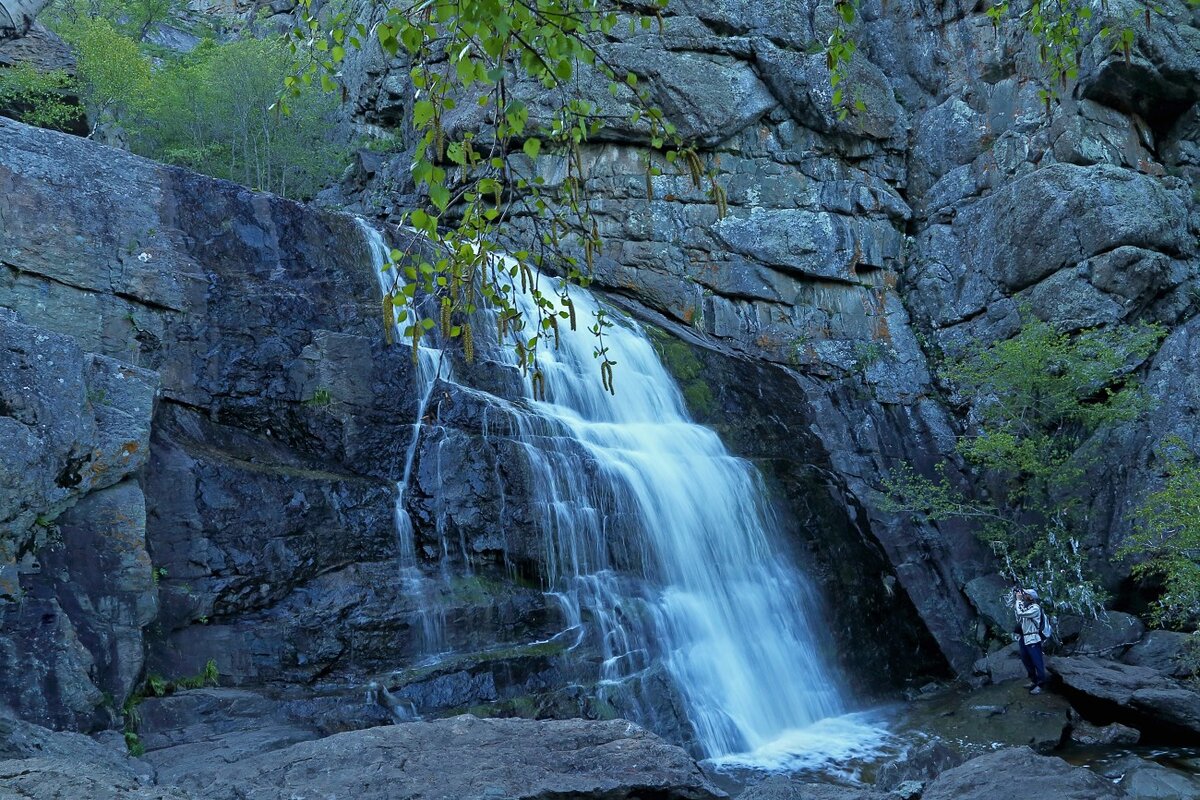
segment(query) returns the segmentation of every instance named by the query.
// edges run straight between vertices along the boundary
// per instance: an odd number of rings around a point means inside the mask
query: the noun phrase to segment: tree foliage
[[[242,39],[220,44],[208,38],[190,53],[151,60],[136,38],[171,8],[156,0],[91,1],[57,7],[51,23],[76,52],[78,86],[93,121],[93,132],[102,125],[121,132],[134,152],[259,189],[297,198],[308,198],[337,179],[348,161],[348,147],[331,132],[337,100],[314,87],[297,93],[288,116],[274,109],[283,80],[297,68],[289,47],[277,40]],[[117,21],[100,15],[109,11]]]
[[[960,397],[972,399],[973,432],[959,439],[958,451],[969,465],[984,474],[994,488],[991,499],[971,496],[953,486],[943,471],[932,479],[902,465],[886,486],[885,508],[917,514],[929,520],[962,519],[977,523],[979,534],[1000,557],[1011,579],[1039,589],[1063,608],[1079,612],[1096,612],[1104,597],[1088,576],[1080,540],[1084,522],[1079,499],[1087,468],[1103,457],[1086,442],[1099,428],[1133,420],[1148,402],[1134,379],[1133,369],[1152,353],[1163,333],[1153,325],[1119,326],[1068,334],[1026,314],[1020,333],[1010,339],[972,348],[948,362],[940,373]]]
[[[535,388],[545,378],[536,371],[535,353],[540,343],[557,338],[559,325],[577,325],[565,283],[586,283],[603,245],[584,186],[583,148],[606,122],[606,111],[580,89],[585,83],[607,81],[610,93],[634,104],[630,123],[641,128],[656,154],[645,163],[648,195],[652,195],[652,178],[670,167],[689,175],[698,189],[707,183],[709,197],[723,215],[726,196],[695,149],[686,144],[639,84],[639,76],[608,64],[595,46],[619,24],[644,27],[663,24],[660,12],[667,0],[651,0],[648,14],[623,15],[598,0],[418,0],[397,6],[381,5],[382,20],[371,29],[340,14],[323,20],[312,14],[293,32],[292,47],[309,61],[287,84],[293,93],[317,82],[332,91],[348,49],[375,43],[408,65],[414,97],[410,115],[416,139],[411,166],[412,179],[430,202],[408,216],[407,223],[444,246],[436,257],[405,259],[410,254],[393,253],[395,282],[389,297],[413,346],[440,323],[443,337],[460,337],[468,359],[473,351],[472,317],[480,307],[494,310],[502,339],[513,347],[523,368],[532,368]],[[607,323],[602,313],[590,326],[597,339],[595,353],[605,385],[611,390],[613,361],[602,339]],[[518,219],[533,232],[523,242],[504,241],[504,227]]]
[[[75,83],[64,70],[40,71],[28,64],[19,64],[9,68],[0,69],[0,114],[5,114],[31,125],[60,130],[70,129],[82,116],[84,110],[75,102],[71,102],[70,96],[75,90]]]
[[[1200,460],[1179,437],[1169,437],[1158,447],[1158,456],[1164,466],[1165,476],[1162,487],[1148,495],[1136,511],[1137,530],[1123,550],[1123,555],[1144,559],[1132,569],[1135,576],[1158,579],[1163,582],[1163,592],[1156,602],[1153,620],[1160,624],[1184,628],[1195,628],[1200,622]]]
[[[185,57],[158,70],[133,119],[131,142],[134,151],[280,195],[308,198],[337,178],[346,165],[346,149],[330,132],[337,101],[316,89],[304,92],[293,105],[293,114],[284,115],[273,109],[282,79],[294,66],[287,48],[277,41],[247,39],[222,45],[208,40]]]
[[[151,63],[142,55],[136,42],[122,33],[113,23],[104,18],[80,17],[76,21],[63,24],[59,29],[60,34],[73,47],[77,62],[76,72],[81,93],[93,121],[93,131],[102,123],[129,116],[145,98],[151,86]]]
[[[183,4],[180,0],[54,0],[40,17],[56,30],[75,24],[82,20],[105,20],[122,34],[139,42],[144,40],[154,26],[168,21]]]

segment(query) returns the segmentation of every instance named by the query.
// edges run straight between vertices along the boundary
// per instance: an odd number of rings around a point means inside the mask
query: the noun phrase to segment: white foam
[[[876,710],[825,718],[805,727],[788,729],[779,736],[750,752],[732,754],[712,759],[706,762],[719,771],[745,770],[776,773],[810,772],[856,780],[862,765],[884,757],[898,746],[897,739],[887,728],[882,714]]]

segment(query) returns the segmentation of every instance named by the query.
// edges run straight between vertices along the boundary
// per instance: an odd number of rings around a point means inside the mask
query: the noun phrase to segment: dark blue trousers
[[[1024,643],[1024,637],[1019,637],[1019,655],[1029,677],[1029,680],[1038,686],[1045,686],[1047,680],[1041,643],[1028,645]]]

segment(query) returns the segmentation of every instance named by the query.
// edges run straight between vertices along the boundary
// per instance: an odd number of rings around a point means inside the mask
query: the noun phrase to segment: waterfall
[[[682,700],[699,749],[707,758],[770,748],[796,731],[847,711],[845,693],[823,654],[825,641],[815,592],[791,562],[759,475],[751,464],[730,454],[714,432],[690,420],[680,392],[640,327],[631,319],[615,313],[605,337],[617,364],[615,395],[604,390],[593,353],[595,339],[585,330],[600,305],[585,289],[569,288],[580,324],[577,333],[564,330],[558,347],[542,342],[536,360],[545,377],[545,399],[535,399],[531,381],[526,378],[524,396],[501,404],[503,419],[487,423],[492,431],[522,443],[533,475],[532,503],[544,545],[547,586],[601,650],[599,686],[619,687],[659,664],[665,669]],[[516,298],[526,315],[536,318],[530,296]]]
[[[680,393],[642,330],[630,319],[617,315],[605,338],[619,365],[616,394],[603,390],[593,354],[594,339],[583,330],[563,336],[559,348],[539,347],[537,361],[546,378],[545,401],[528,400],[536,415],[556,422],[593,458],[595,469],[586,471],[532,428],[520,431],[536,475],[553,580],[569,587],[596,618],[607,646],[604,679],[619,680],[644,668],[653,657],[662,658],[687,706],[688,717],[706,757],[758,749],[787,732],[845,711],[840,682],[824,662],[819,632],[811,627],[815,594],[786,558],[759,474],[749,463],[731,456],[713,431],[690,421]],[[611,535],[644,547],[638,555],[644,583],[614,581]],[[572,286],[571,295],[579,320],[591,320],[599,306],[590,294]],[[650,624],[630,624],[626,591],[639,590]],[[525,314],[535,313],[526,300]]]
[[[437,378],[453,381],[451,361],[439,349],[422,344],[418,347],[415,379],[418,398],[417,410],[400,479],[397,483],[393,515],[401,568],[400,576],[406,593],[426,597],[432,595],[437,589],[419,567],[414,547],[414,528],[406,506],[406,498],[422,427]],[[390,249],[380,233],[362,220],[358,220],[358,225],[365,238],[382,294],[392,294],[403,284],[394,269],[384,270],[383,266],[390,264]],[[440,606],[427,602],[422,605],[420,651],[432,655],[445,650]],[[392,311],[396,339],[400,341],[400,325],[395,322],[396,311]]]

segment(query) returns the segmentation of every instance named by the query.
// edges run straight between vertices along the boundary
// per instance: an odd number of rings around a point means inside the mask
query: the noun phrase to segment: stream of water
[[[750,463],[732,456],[714,432],[690,420],[679,391],[640,326],[623,315],[615,315],[605,338],[618,363],[615,395],[603,389],[593,351],[595,340],[586,330],[599,306],[591,293],[571,287],[580,330],[563,334],[559,347],[540,346],[536,360],[545,377],[545,399],[535,399],[531,379],[525,378],[525,396],[504,404],[494,435],[509,436],[523,445],[533,478],[532,503],[544,548],[549,589],[603,653],[598,686],[620,690],[656,668],[667,670],[704,757],[764,767],[782,766],[814,749],[837,757],[869,745],[881,734],[871,723],[846,715],[849,703],[840,679],[825,657],[830,640],[822,626],[815,592],[791,561],[759,475]],[[439,351],[422,347],[419,357],[423,416],[434,375],[453,381]],[[398,533],[411,541],[412,527],[402,506],[420,427],[418,420],[397,498]],[[376,231],[367,231],[377,256],[387,250]],[[530,296],[517,298],[527,316],[535,315]]]

